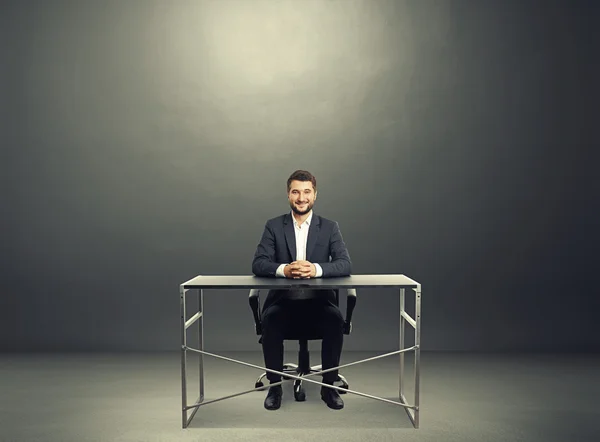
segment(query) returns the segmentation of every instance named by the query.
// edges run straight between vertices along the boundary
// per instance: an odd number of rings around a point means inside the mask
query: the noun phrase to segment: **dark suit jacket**
[[[351,275],[351,260],[340,231],[338,223],[319,216],[313,213],[307,240],[306,260],[320,265],[323,271],[322,277],[338,277]],[[257,247],[252,264],[252,271],[256,276],[265,277],[275,277],[277,268],[283,263],[290,263],[296,260],[296,242],[293,222],[291,212],[267,221],[261,240]],[[278,301],[286,290],[270,290],[266,300],[263,305],[263,310],[273,303]]]

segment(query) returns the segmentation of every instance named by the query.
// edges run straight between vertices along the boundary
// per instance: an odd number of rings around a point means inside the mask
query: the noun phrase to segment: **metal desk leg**
[[[399,332],[400,346],[400,350],[404,350],[405,329],[406,323],[410,324],[414,329],[415,337],[414,352],[414,393],[415,397],[414,402],[415,407],[413,413],[407,408],[405,409],[409,417],[415,428],[419,428],[419,397],[420,389],[419,385],[420,381],[420,336],[421,322],[420,318],[421,314],[421,288],[419,284],[415,290],[415,318],[413,318],[405,311],[405,292],[404,288],[400,288],[400,328]],[[407,403],[404,391],[404,352],[400,352],[399,398],[401,402]]]
[[[401,287],[400,292],[400,318],[399,341],[399,350],[404,350],[404,346],[405,324],[404,312],[405,306],[405,289]],[[404,352],[400,352],[399,355],[400,362],[399,377],[399,398],[402,402],[404,393]]]
[[[186,320],[186,300],[185,296],[188,289],[180,288],[181,331],[181,369],[182,391],[182,428],[186,428],[189,424],[198,410],[198,406],[194,409],[188,419],[187,411],[188,407],[187,400],[187,353],[188,349],[187,342],[187,329],[198,320],[198,333],[199,349],[204,352],[204,338],[203,327],[204,323],[203,306],[203,290],[199,289],[198,296],[199,311],[193,315],[190,319]],[[195,404],[203,403],[204,397],[204,367],[203,354],[199,352],[199,396]]]
[[[180,322],[181,324],[180,328],[181,340],[181,371],[182,393],[182,427],[186,429],[187,421],[187,414],[186,407],[187,403],[186,364],[186,351],[187,347],[186,334],[186,308],[185,295],[187,290],[180,286],[180,315],[181,317]]]
[[[415,330],[415,344],[414,375],[415,388],[414,393],[415,395],[414,404],[416,408],[414,412],[415,418],[415,428],[419,428],[419,411],[420,383],[420,348],[421,326],[421,284],[416,289],[412,289],[415,291],[415,319],[416,323]]]
[[[203,291],[204,290],[200,289],[198,295],[198,301],[200,316],[198,324],[198,335],[199,349],[204,351],[204,331],[203,333],[204,325],[204,320],[203,295]],[[202,402],[204,399],[204,361],[203,357],[204,355],[200,352],[199,359],[199,402]]]

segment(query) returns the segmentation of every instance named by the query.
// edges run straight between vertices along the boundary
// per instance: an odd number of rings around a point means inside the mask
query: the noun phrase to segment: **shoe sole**
[[[268,405],[264,404],[264,408],[267,410],[275,410],[279,409],[281,405],[281,401],[279,401],[279,403],[275,405],[271,406],[266,406]]]
[[[328,407],[329,408],[335,410],[340,410],[344,408],[344,407],[343,403],[341,406],[336,406],[327,402],[322,396],[321,398],[323,402],[325,402]]]
[[[279,401],[276,405],[270,406],[265,405],[267,404],[263,404],[265,409],[268,410],[276,410],[280,408],[281,404],[281,400],[279,400]]]

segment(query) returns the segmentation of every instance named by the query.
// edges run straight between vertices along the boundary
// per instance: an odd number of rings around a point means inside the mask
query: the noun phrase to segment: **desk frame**
[[[391,275],[404,277],[410,284],[394,285],[358,284],[350,286],[346,285],[329,285],[325,283],[314,287],[319,288],[337,289],[362,288],[397,288],[400,292],[400,307],[399,350],[343,365],[308,375],[298,376],[280,372],[204,351],[204,313],[203,296],[204,289],[282,289],[282,284],[265,283],[234,285],[205,285],[195,282],[199,277],[194,278],[180,285],[181,341],[181,373],[182,395],[182,428],[187,428],[201,406],[249,393],[266,389],[268,387],[259,387],[208,401],[204,401],[204,355],[210,356],[265,371],[280,374],[288,378],[274,385],[278,385],[296,379],[301,379],[305,382],[310,382],[320,385],[327,385],[320,382],[306,378],[319,375],[327,371],[337,370],[346,367],[394,355],[399,354],[399,402],[347,389],[343,389],[348,393],[370,398],[404,407],[407,414],[415,429],[419,429],[420,371],[421,306],[421,284],[403,275]],[[199,354],[199,396],[193,405],[187,405],[187,354],[188,350]],[[409,405],[404,392],[404,371],[405,365],[404,354],[409,351],[414,351],[414,403]],[[186,298],[187,291],[198,290],[198,300],[199,310],[187,319]],[[411,317],[405,310],[405,288],[411,288],[415,294],[415,318]],[[189,328],[197,322],[198,341],[200,348],[196,349],[187,345],[187,333]],[[414,328],[415,345],[405,348],[405,328],[407,323]],[[340,387],[328,385],[328,387],[341,390]],[[294,280],[290,280],[290,287],[294,287]],[[188,410],[193,410],[189,416]],[[260,280],[265,281],[266,277]]]

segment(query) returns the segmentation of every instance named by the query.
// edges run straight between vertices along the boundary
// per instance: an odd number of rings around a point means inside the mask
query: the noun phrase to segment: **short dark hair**
[[[311,173],[305,170],[297,170],[291,174],[287,181],[287,191],[290,192],[291,183],[293,180],[304,181],[309,181],[313,184],[313,189],[316,191],[317,188],[316,179]]]

